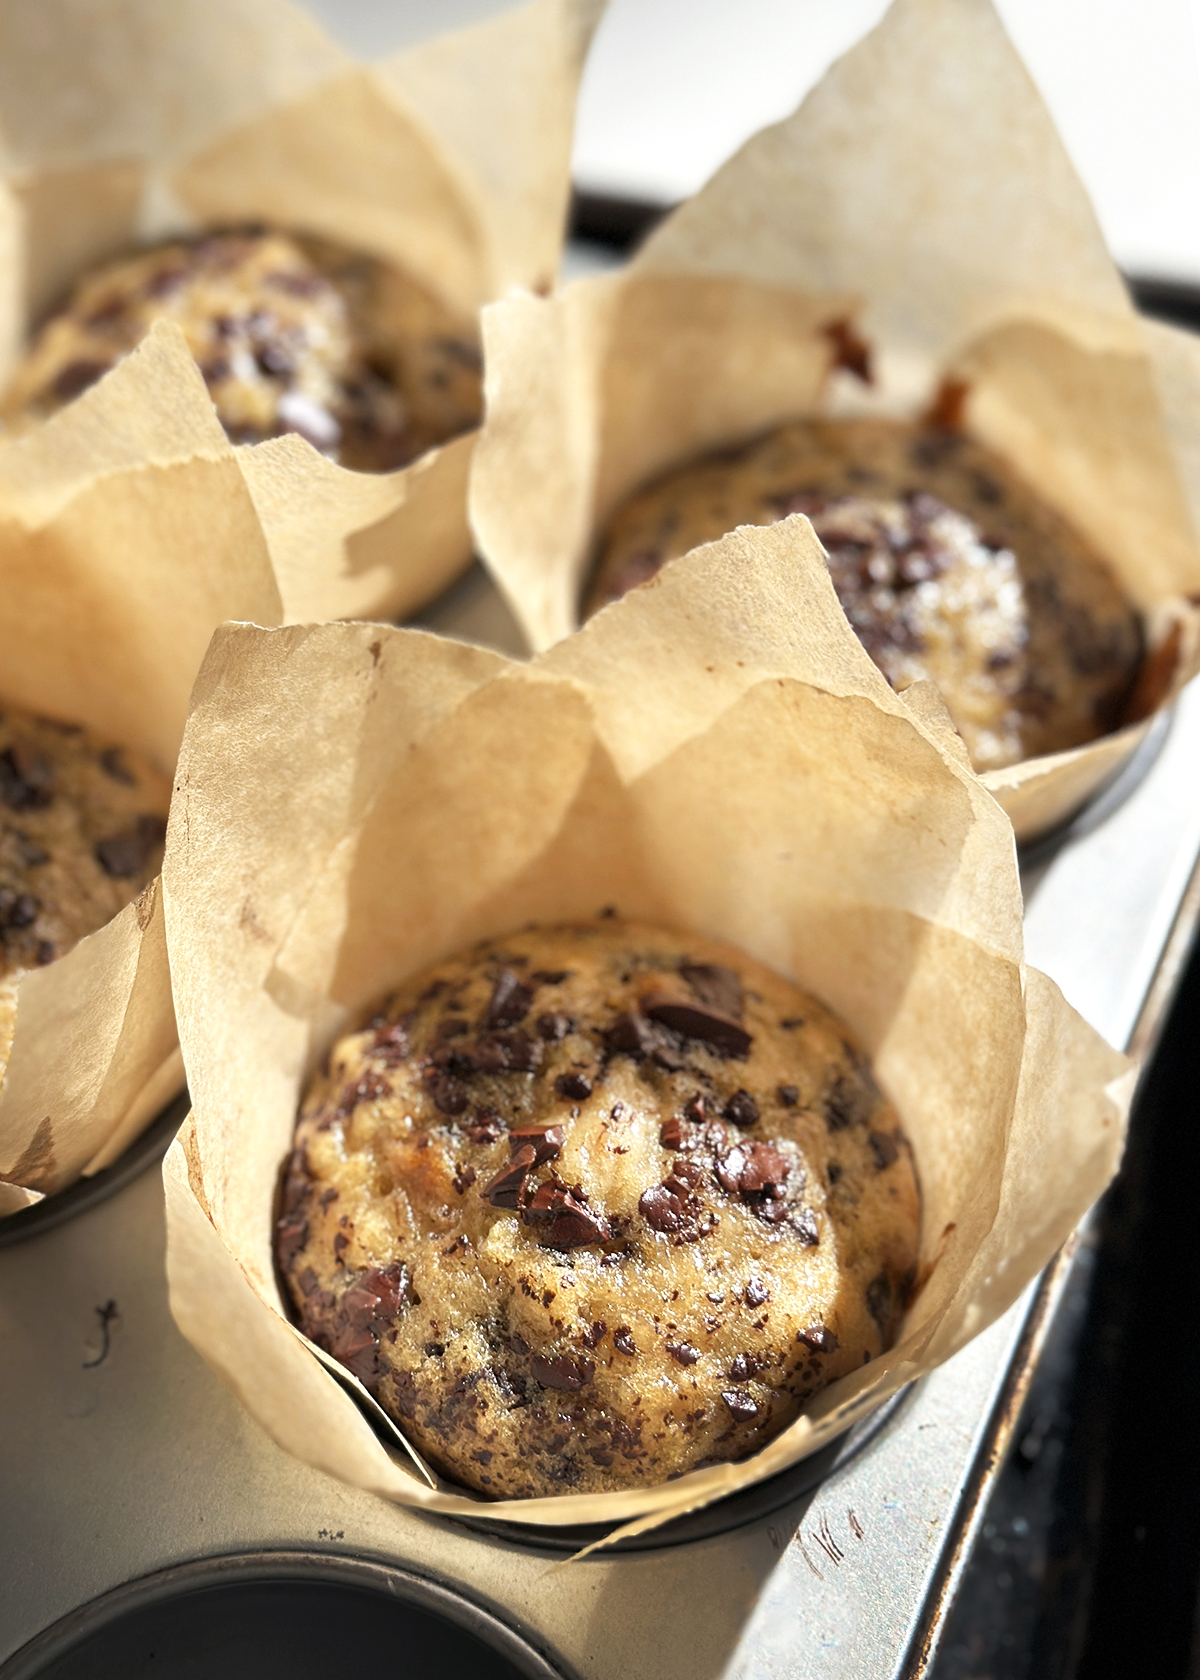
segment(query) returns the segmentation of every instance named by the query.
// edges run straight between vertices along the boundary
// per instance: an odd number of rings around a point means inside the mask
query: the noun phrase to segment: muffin
[[[171,783],[130,751],[98,739],[83,728],[42,718],[5,704],[0,711],[0,1047],[11,1043],[17,977],[23,971],[52,962],[127,906],[155,876],[161,863]]]
[[[480,358],[473,328],[451,314],[411,279],[383,263],[325,242],[272,231],[239,231],[175,241],[115,262],[81,279],[66,307],[45,323],[10,385],[4,404],[4,419],[16,430],[43,419],[90,386],[139,343],[157,319],[178,324],[202,373],[224,429],[235,443],[250,443],[295,431],[332,459],[362,471],[385,471],[402,466],[435,445],[479,423],[481,408]]]
[[[921,1206],[910,1146],[861,1049],[824,1006],[743,954],[710,941],[604,916],[589,924],[529,928],[436,964],[335,1045],[303,1098],[277,1226],[277,1260],[302,1330],[355,1374],[441,1473],[488,1496],[530,1497],[654,1485],[705,1464],[750,1455],[791,1422],[814,1393],[888,1348],[908,1300],[917,1256]]]
[[[770,524],[795,512],[807,515],[826,551],[834,590],[863,646],[897,690],[923,677],[936,682],[978,772],[1084,744],[1118,727],[1142,660],[1143,642],[1139,619],[1099,555],[1063,518],[1035,496],[996,453],[951,427],[870,419],[813,419],[786,424],[736,452],[716,453],[669,473],[623,503],[602,540],[586,603],[589,615],[655,574],[664,563],[741,525]]]

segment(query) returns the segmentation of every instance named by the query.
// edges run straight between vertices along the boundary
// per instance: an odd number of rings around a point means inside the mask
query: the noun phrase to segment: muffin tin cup
[[[808,414],[922,419],[963,426],[998,453],[1102,554],[1145,625],[1149,650],[1119,733],[982,777],[1026,841],[1062,822],[1135,751],[1146,718],[1172,699],[1200,659],[1200,564],[1193,419],[1200,394],[1200,348],[1194,336],[1138,317],[1047,112],[990,7],[957,7],[944,0],[898,0],[879,27],[833,67],[791,118],[756,135],[698,194],[658,224],[624,273],[578,280],[550,299],[510,297],[484,311],[488,417],[472,465],[469,511],[479,550],[534,647],[546,648],[575,629],[600,535],[624,498],[665,471]],[[919,102],[911,97],[933,61],[940,75]]]
[[[339,1669],[351,1652],[356,1669],[396,1674],[399,1659],[405,1673],[454,1675],[455,1680],[568,1680],[565,1672],[496,1615],[447,1586],[382,1561],[318,1553],[274,1551],[201,1559],[131,1582],[83,1606],[43,1632],[0,1665],[0,1680],[148,1680],[160,1674],[187,1675],[190,1680],[315,1680]]]

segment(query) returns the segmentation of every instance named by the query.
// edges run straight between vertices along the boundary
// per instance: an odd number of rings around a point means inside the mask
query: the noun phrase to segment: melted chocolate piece
[[[722,1111],[723,1117],[743,1129],[751,1126],[759,1119],[759,1110],[755,1099],[743,1089],[739,1089],[728,1099]]]
[[[505,968],[500,973],[495,982],[491,999],[486,1012],[485,1021],[488,1028],[516,1026],[527,1015],[532,1003],[533,993],[513,970]]]
[[[735,1420],[739,1422],[749,1421],[758,1415],[758,1406],[751,1396],[740,1390],[722,1391],[722,1399]]]
[[[838,1349],[838,1341],[835,1333],[821,1323],[807,1327],[798,1333],[797,1340],[803,1343],[816,1353],[831,1354]]]
[[[288,1215],[277,1221],[277,1251],[281,1268],[285,1271],[290,1269],[299,1250],[304,1247],[308,1239],[309,1230],[307,1218],[296,1215]]]
[[[619,1351],[628,1356],[635,1356],[638,1350],[628,1327],[622,1326],[614,1331],[613,1338],[614,1345]]]
[[[509,1164],[499,1170],[483,1189],[482,1194],[492,1207],[508,1211],[515,1211],[521,1206],[520,1199],[526,1177],[537,1163],[537,1152],[533,1143],[525,1143],[516,1149]]]
[[[574,1023],[569,1016],[558,1012],[546,1012],[538,1017],[536,1024],[538,1034],[541,1039],[548,1042],[557,1042],[566,1037],[574,1028]]]
[[[720,964],[685,964],[680,967],[680,975],[701,1004],[732,1020],[740,1020],[743,1012],[743,989],[740,976],[732,969]]]
[[[592,1382],[595,1370],[594,1363],[589,1360],[560,1354],[550,1358],[540,1355],[533,1355],[530,1360],[530,1371],[535,1381],[542,1387],[568,1392],[578,1391]]]
[[[610,1233],[607,1220],[590,1209],[580,1191],[553,1181],[539,1187],[524,1209],[523,1218],[527,1224],[545,1226],[540,1239],[546,1246],[565,1250],[608,1240]]]
[[[118,879],[127,879],[135,876],[143,870],[153,852],[165,840],[166,822],[158,816],[146,814],[138,818],[132,829],[97,842],[94,848],[94,855],[107,874]]]
[[[669,1341],[664,1344],[668,1353],[680,1364],[684,1366],[690,1366],[696,1364],[701,1357],[700,1351],[690,1344],[685,1342],[673,1342]]]
[[[508,1135],[510,1151],[514,1159],[520,1152],[529,1147],[534,1150],[534,1166],[559,1157],[564,1141],[564,1131],[561,1125],[531,1125],[511,1129]]]
[[[735,1020],[694,1003],[660,992],[648,994],[641,1002],[642,1012],[649,1018],[685,1038],[706,1044],[720,1055],[732,1059],[746,1059],[753,1041],[751,1035]]]
[[[463,1134],[472,1142],[478,1144],[490,1144],[498,1140],[504,1133],[504,1123],[500,1116],[490,1111],[480,1111],[463,1123]]]
[[[569,1100],[580,1101],[586,1100],[592,1094],[592,1082],[585,1074],[575,1071],[569,1071],[558,1076],[555,1082],[555,1088],[559,1095]]]
[[[753,1309],[760,1307],[770,1300],[771,1292],[759,1278],[751,1278],[743,1291],[743,1300],[746,1305]]]
[[[543,1053],[541,1043],[520,1029],[511,1031],[495,1031],[479,1037],[475,1044],[475,1054],[478,1065],[482,1071],[491,1073],[508,1071],[535,1072],[540,1065]]]

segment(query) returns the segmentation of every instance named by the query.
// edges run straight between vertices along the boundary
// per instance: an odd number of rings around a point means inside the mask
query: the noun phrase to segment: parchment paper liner
[[[1166,703],[1197,667],[1197,613],[1182,598],[1200,592],[1199,360],[1194,336],[1140,320],[1108,255],[1092,210],[1043,104],[987,0],[897,0],[879,27],[834,66],[789,120],[759,132],[696,196],[665,220],[622,274],[578,281],[547,302],[515,296],[484,311],[487,419],[472,469],[471,516],[478,547],[534,647],[545,648],[573,630],[597,538],[615,508],[636,486],[708,449],[738,442],[805,412],[917,415],[929,409],[945,379],[966,382],[968,429],[1000,450],[1044,496],[1098,544],[1160,645],[1179,627],[1143,696],[1145,711]],[[1140,730],[983,777],[1025,837],[1064,818],[1134,749]],[[873,387],[831,367],[830,324],[850,320],[872,348]]]
[[[634,1519],[656,1522],[777,1471],[825,1442],[886,1395],[953,1352],[1005,1309],[1061,1242],[1115,1170],[1132,1073],[1037,972],[1022,967],[1020,896],[1009,822],[968,770],[935,691],[919,684],[908,703],[890,690],[848,630],[807,520],[796,518],[703,547],[528,666],[418,632],[354,625],[218,631],[195,688],[163,870],[168,942],[194,1113],[166,1160],[171,1307],[183,1332],[281,1446],[342,1479],[408,1505],[450,1513],[471,1510],[474,1496],[426,1485],[391,1455],[283,1314],[271,1258],[273,1200],[305,1074],[348,1018],[409,973],[485,934],[617,905],[622,912],[730,940],[823,996],[862,1036],[914,1142],[924,1191],[923,1286],[896,1349],[821,1395],[807,1415],[750,1462],[697,1472],[659,1489],[488,1504],[489,1516],[554,1525]]]
[[[24,439],[0,441],[0,700],[88,727],[147,755],[169,776],[174,767],[194,678],[215,625],[234,614],[279,622],[280,595],[251,498],[234,452],[206,399],[203,382],[176,329],[159,329],[103,382]],[[171,1001],[158,881],[131,906],[46,968],[29,971],[18,981],[15,1034],[0,1056],[0,1175],[0,1213],[109,1164],[184,1082]]]
[[[121,0],[89,13],[64,0],[0,8],[0,388],[27,333],[83,270],[135,244],[202,227],[257,222],[326,236],[399,265],[470,323],[481,304],[515,285],[548,290],[556,274],[567,203],[575,95],[584,53],[604,0],[540,0],[371,65],[358,64],[287,0],[211,0],[192,6]],[[405,616],[448,584],[471,558],[464,489],[473,438],[463,436],[395,473],[367,477],[332,465],[295,434],[238,454],[283,589],[286,618]]]

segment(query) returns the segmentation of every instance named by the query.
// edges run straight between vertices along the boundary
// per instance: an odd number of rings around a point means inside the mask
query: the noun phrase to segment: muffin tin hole
[[[190,1099],[186,1090],[179,1094],[120,1156],[111,1166],[89,1177],[81,1178],[62,1191],[0,1219],[0,1248],[40,1235],[93,1207],[127,1186],[149,1167],[161,1160],[189,1111]]]
[[[360,1559],[301,1553],[267,1553],[196,1561],[130,1583],[68,1615],[0,1666],[0,1680],[243,1680],[324,1680],[349,1670],[401,1680],[563,1680],[559,1671],[503,1622],[449,1590],[407,1572]]]

